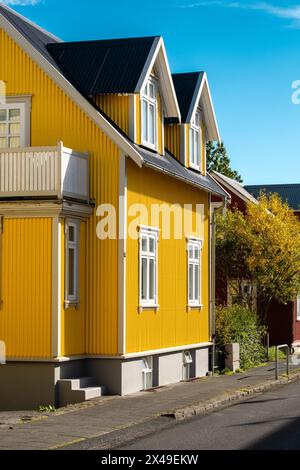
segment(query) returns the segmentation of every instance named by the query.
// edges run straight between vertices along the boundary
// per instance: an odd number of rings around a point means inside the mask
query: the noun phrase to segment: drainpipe
[[[224,198],[222,202],[211,202],[210,207],[210,335],[212,342],[212,357],[211,372],[214,376],[215,354],[215,338],[216,334],[215,323],[215,293],[216,287],[215,283],[216,275],[216,267],[215,246],[216,224],[216,212],[222,210],[223,214],[226,212],[227,202],[228,198]]]

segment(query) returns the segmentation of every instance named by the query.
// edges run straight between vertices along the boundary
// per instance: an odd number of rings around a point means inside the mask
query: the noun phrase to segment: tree
[[[230,164],[230,159],[227,154],[227,151],[223,143],[224,142],[215,144],[211,141],[207,143],[206,149],[207,165],[208,172],[215,171],[220,173],[241,183],[243,182],[242,178],[237,171],[231,169]]]
[[[248,280],[252,286],[257,285],[257,292],[260,303],[264,305],[263,318],[265,320],[270,304],[273,300],[284,304],[295,299],[300,292],[300,223],[286,203],[282,202],[279,196],[275,194],[268,196],[262,194],[258,200],[258,204],[248,203],[245,215],[237,210],[229,211],[224,215],[220,215],[217,220],[216,254],[217,258],[217,269],[222,279],[226,281],[231,288],[237,291],[237,296],[241,303],[245,302],[241,288],[244,280]],[[251,309],[251,298],[247,306]]]

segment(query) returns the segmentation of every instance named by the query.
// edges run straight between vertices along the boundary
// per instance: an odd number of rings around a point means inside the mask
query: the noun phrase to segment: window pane
[[[200,251],[198,246],[195,246],[195,251],[194,256],[197,261],[199,261],[200,257]]]
[[[68,252],[68,294],[71,296],[75,295],[75,284],[74,280],[75,270],[75,252],[74,248],[69,247]]]
[[[9,112],[9,120],[12,121],[20,121],[20,109],[10,109]]]
[[[10,124],[9,127],[9,134],[14,135],[20,135],[20,123],[13,123],[15,124]]]
[[[68,234],[69,240],[70,242],[74,242],[75,240],[75,227],[71,225],[69,225],[68,228]]]
[[[150,239],[149,237],[149,252],[154,254],[155,252],[155,240],[152,236]]]
[[[190,159],[191,163],[194,163],[194,133],[192,129],[190,129]]]
[[[193,294],[194,276],[194,272],[193,265],[191,264],[189,264],[189,300],[193,301]]]
[[[12,148],[16,148],[20,147],[20,137],[12,137],[10,138],[9,139],[9,147]]]
[[[153,144],[155,143],[155,108],[154,106],[150,104],[149,107],[149,142]]]
[[[6,121],[6,117],[7,111],[4,109],[0,109],[0,122]]]
[[[194,257],[194,249],[192,245],[190,245],[189,248],[189,259],[193,259]]]
[[[195,157],[194,161],[196,165],[199,165],[199,134],[198,132],[194,132],[195,138]]]
[[[147,244],[147,238],[143,237],[142,240],[142,250],[143,252],[147,252],[148,251]]]
[[[148,140],[148,107],[147,102],[143,100],[142,122],[143,132],[143,140],[146,141]]]
[[[198,301],[199,301],[199,288],[200,290],[199,281],[199,266],[195,265],[194,267],[195,283],[195,300]]]
[[[0,124],[0,135],[6,135],[7,131],[7,125],[5,124]]]
[[[199,127],[200,125],[200,118],[199,113],[196,113],[195,116],[195,122],[194,120],[195,124],[195,127]]]
[[[151,83],[149,83],[149,95],[153,100],[154,98],[154,85]]]
[[[7,139],[5,138],[0,138],[0,148],[6,148],[7,146]]]
[[[150,300],[154,300],[155,298],[155,263],[153,259],[150,259],[149,262],[149,298]]]
[[[141,297],[144,301],[145,300],[147,299],[147,260],[146,258],[142,258],[142,262],[141,275],[142,278],[141,283],[142,292],[141,293]]]

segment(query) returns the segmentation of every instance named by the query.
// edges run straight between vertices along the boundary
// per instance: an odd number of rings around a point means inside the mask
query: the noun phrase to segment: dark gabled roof
[[[166,151],[164,156],[154,152],[145,149],[135,145],[135,146],[144,159],[143,166],[145,166],[161,172],[197,187],[213,193],[223,198],[229,195],[211,178],[209,174],[202,175],[189,169],[184,166],[174,157],[170,153]]]
[[[86,96],[93,96],[105,93],[134,93],[148,57],[154,42],[158,37],[147,37],[120,39],[90,41],[48,44],[47,49],[66,77],[72,84]]]
[[[46,45],[50,43],[57,43],[61,40],[45,30],[19,14],[13,10],[2,4],[0,4],[0,12],[31,44],[34,48],[38,50],[52,65],[57,66],[54,60],[47,50]]]
[[[300,184],[273,184],[269,185],[249,185],[245,186],[245,189],[252,194],[256,198],[258,198],[261,192],[265,192],[266,194],[270,194],[274,193],[278,194],[281,198],[283,202],[287,202],[292,209],[296,211],[300,210]]]
[[[188,114],[196,92],[197,85],[201,82],[204,72],[194,72],[190,73],[183,73],[173,74],[172,76],[177,97],[180,109],[182,120],[182,122],[187,122]]]

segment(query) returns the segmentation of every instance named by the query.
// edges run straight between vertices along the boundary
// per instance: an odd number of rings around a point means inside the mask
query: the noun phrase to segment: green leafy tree
[[[252,286],[256,285],[259,302],[264,305],[263,317],[265,320],[270,304],[273,300],[285,304],[295,299],[300,291],[300,223],[286,203],[282,202],[279,196],[275,194],[268,196],[261,194],[258,204],[248,203],[245,215],[237,210],[229,211],[224,215],[219,215],[217,222],[216,251],[218,274],[232,289],[236,289],[236,296],[241,303],[245,302],[241,288],[244,280],[249,280]],[[251,309],[251,298],[247,305]]]
[[[215,171],[220,173],[241,183],[243,182],[242,178],[238,172],[231,169],[230,164],[230,159],[227,153],[227,151],[223,143],[224,142],[215,144],[211,141],[207,143],[206,149],[207,165],[208,172]]]

